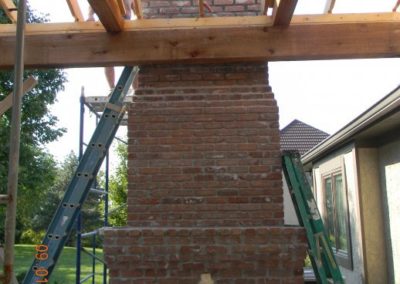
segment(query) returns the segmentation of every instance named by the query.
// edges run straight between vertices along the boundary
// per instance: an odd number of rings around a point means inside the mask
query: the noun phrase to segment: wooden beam
[[[123,14],[121,14],[120,8],[115,0],[87,0],[91,6],[106,30],[111,33],[117,33],[123,30],[124,26],[124,21]]]
[[[276,26],[285,27],[289,26],[291,21],[297,4],[297,0],[275,0],[274,4],[273,13],[273,25]]]
[[[0,116],[2,116],[12,105],[13,96],[13,92],[11,92],[8,96],[1,101],[0,102]],[[23,94],[27,93],[28,92],[37,84],[37,80],[35,78],[31,77],[30,77],[24,81],[23,84]]]
[[[75,21],[80,22],[84,21],[84,18],[82,12],[78,3],[77,0],[67,0],[67,3],[71,13],[75,20]]]
[[[143,19],[142,7],[141,0],[134,0],[133,3],[134,6],[133,9],[136,15],[137,19]]]
[[[27,68],[38,67],[81,67],[130,65],[166,62],[212,62],[262,60],[270,61],[366,58],[400,57],[400,13],[384,13],[382,14],[330,14],[314,16],[294,16],[291,25],[285,29],[272,27],[272,18],[267,16],[247,17],[212,17],[185,19],[145,19],[138,21],[125,21],[125,31],[117,34],[106,33],[100,23],[90,22],[59,24],[29,24],[26,28],[25,51],[26,49],[25,63]],[[0,68],[12,68],[14,62],[15,42],[15,25],[0,25]]]
[[[0,0],[0,5],[5,12],[7,16],[11,21],[11,22],[15,24],[17,21],[17,9],[13,1],[11,0]]]

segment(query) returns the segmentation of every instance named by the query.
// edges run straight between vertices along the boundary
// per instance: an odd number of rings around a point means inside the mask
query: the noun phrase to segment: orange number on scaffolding
[[[46,283],[49,281],[47,280],[49,279],[45,278],[41,280],[37,280],[34,282],[39,283]]]
[[[48,275],[48,270],[42,267],[38,268],[35,272],[35,275],[39,277],[44,277]]]
[[[47,245],[39,244],[40,245],[36,245],[35,250],[38,252],[44,252],[48,251],[48,247]]]
[[[39,253],[35,255],[35,258],[39,260],[44,260],[48,259],[48,254],[46,253]]]

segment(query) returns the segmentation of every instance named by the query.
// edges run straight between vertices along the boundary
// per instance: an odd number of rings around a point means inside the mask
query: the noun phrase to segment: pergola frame
[[[124,21],[118,4],[113,0],[89,0],[101,22],[85,22],[30,24],[26,26],[25,63],[26,68],[37,67],[43,68],[56,67],[63,68],[186,62],[195,63],[237,61],[255,61],[259,60],[274,61],[368,58],[400,57],[400,14],[393,12],[384,13],[354,14],[293,15],[297,0],[282,0],[274,2],[272,16],[209,17],[165,19],[141,19],[130,21]],[[0,49],[2,53],[0,60],[0,70],[13,67],[15,47],[15,24],[0,25]],[[270,7],[272,2],[268,0],[265,7]],[[75,19],[80,17],[73,14]]]
[[[59,24],[28,24],[24,35],[21,31],[25,57],[17,52],[18,41],[16,35],[17,12],[12,0],[0,0],[0,5],[13,24],[0,25],[0,69],[11,69],[14,65],[14,61],[22,61],[26,68],[35,67],[47,68],[52,67],[80,67],[190,62],[200,63],[204,62],[303,60],[363,58],[400,57],[400,17],[395,11],[400,4],[399,0],[393,9],[394,13],[332,15],[335,0],[327,0],[327,14],[308,16],[292,16],[298,0],[263,0],[261,6],[262,16],[251,16],[216,18],[206,18],[204,10],[205,0],[198,0],[199,18],[177,19],[142,19],[140,0],[134,0],[134,6],[139,20],[133,21],[124,21],[122,16],[121,1],[109,0],[88,0],[102,23],[83,22],[84,19],[76,0],[67,0],[69,8],[76,22]],[[13,240],[6,248],[5,283],[12,283],[13,263]],[[16,186],[9,186],[8,200],[4,195],[0,199],[7,202],[7,209],[16,209]],[[19,127],[15,127],[17,133],[11,134],[11,140],[19,137]],[[18,166],[19,147],[14,159],[10,158]],[[267,8],[273,8],[272,16],[266,16]],[[12,125],[19,125],[14,120],[20,119],[20,114],[16,114]],[[15,211],[11,217],[10,225],[15,223]],[[22,90],[22,86],[17,87],[16,98]],[[6,231],[15,233],[15,225]],[[14,108],[20,110],[20,104],[14,103]],[[13,179],[15,185],[18,178],[17,173]],[[14,168],[10,167],[10,173],[17,172]]]

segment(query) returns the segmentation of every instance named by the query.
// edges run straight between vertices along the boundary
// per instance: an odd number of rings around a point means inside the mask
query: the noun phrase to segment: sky
[[[281,62],[269,62],[269,79],[280,110],[280,127],[282,128],[293,120],[298,119],[323,131],[333,134],[400,84],[400,58],[386,59],[311,61]],[[58,141],[47,145],[48,150],[60,161],[72,150],[78,152],[79,118],[79,97],[83,85],[86,96],[108,95],[109,90],[104,75],[103,68],[75,68],[65,70],[68,80],[64,91],[58,94],[58,102],[50,109],[59,119],[59,126],[65,127],[68,132]],[[335,6],[334,13],[351,13],[390,12],[397,0],[337,0]],[[27,0],[31,7],[37,11],[49,15],[50,22],[69,22],[73,21],[65,0]],[[325,6],[325,0],[299,0],[295,14],[321,14]],[[85,121],[85,138],[88,142],[94,128],[95,120],[86,110]],[[87,15],[87,0],[78,0],[84,15]],[[126,127],[121,127],[118,136],[126,137]],[[117,75],[122,69],[117,67]],[[117,162],[113,158],[112,163]]]

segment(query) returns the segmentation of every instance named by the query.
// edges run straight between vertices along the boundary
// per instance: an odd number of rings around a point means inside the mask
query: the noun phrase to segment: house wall
[[[365,275],[366,283],[388,283],[385,240],[383,201],[383,193],[380,186],[379,167],[379,152],[377,148],[357,148],[358,179],[359,191],[361,206],[361,214],[362,230],[364,246],[364,255]]]
[[[297,217],[292,200],[291,196],[290,195],[287,183],[285,178],[283,176],[282,182],[283,186],[283,190],[284,210],[284,224],[287,225],[299,225],[299,223]]]
[[[388,267],[388,283],[400,283],[400,212],[400,146],[400,142],[397,138],[397,141],[389,143],[379,148],[379,163],[380,183],[383,195],[383,204],[385,215],[385,225]]]
[[[344,166],[344,172],[346,180],[347,194],[348,199],[349,219],[352,262],[352,267],[347,268],[340,266],[341,271],[347,283],[364,283],[364,266],[363,259],[361,227],[358,189],[357,184],[357,174],[356,167],[355,150],[353,145],[350,145],[313,164],[313,174],[315,183],[314,187],[317,203],[322,216],[325,214],[324,205],[324,195],[322,181],[322,177],[325,173],[330,171],[335,168],[339,168]]]

